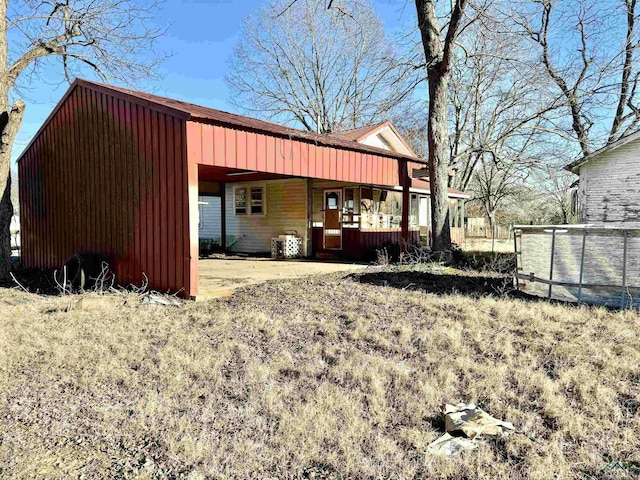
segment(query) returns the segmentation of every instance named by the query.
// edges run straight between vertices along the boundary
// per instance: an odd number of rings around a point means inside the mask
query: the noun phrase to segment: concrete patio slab
[[[266,258],[238,257],[200,259],[199,264],[199,289],[198,300],[229,296],[237,288],[261,283],[272,280],[297,278],[311,275],[358,271],[366,268],[366,264],[356,263],[301,260],[278,260]]]

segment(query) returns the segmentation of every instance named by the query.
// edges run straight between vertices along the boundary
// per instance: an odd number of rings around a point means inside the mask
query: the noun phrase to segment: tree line
[[[559,203],[565,217],[567,180],[560,167],[580,155],[585,156],[640,127],[637,9],[636,0],[519,0],[512,2],[457,0],[448,2],[432,0],[396,1],[409,27],[395,38],[389,37],[369,0],[266,0],[246,19],[229,66],[228,82],[237,107],[259,117],[278,120],[321,133],[330,133],[391,119],[429,164],[424,173],[431,181],[433,247],[441,250],[449,247],[447,186],[469,191],[491,221],[500,207],[524,190],[538,189]],[[167,31],[152,23],[161,3],[157,0],[0,0],[0,18],[5,19],[0,34],[0,281],[7,280],[11,269],[10,222],[12,214],[10,160],[15,137],[21,126],[25,105],[21,93],[56,66],[60,78],[70,81],[77,75],[94,76],[106,81],[130,85],[154,75],[163,56],[156,51],[155,41]]]

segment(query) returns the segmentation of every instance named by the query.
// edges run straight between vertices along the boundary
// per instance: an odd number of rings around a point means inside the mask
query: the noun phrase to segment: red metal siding
[[[325,250],[323,247],[323,229],[315,226],[312,230],[313,251],[316,253],[333,254],[347,258],[360,259],[372,256],[376,250],[380,248],[386,243],[391,243],[401,245],[402,241],[402,233],[400,229],[370,230],[362,230],[355,228],[343,228],[342,233],[342,250]],[[409,231],[410,239],[410,243],[420,243],[420,232],[416,230]]]
[[[318,145],[294,139],[284,138],[198,122],[188,121],[185,126],[189,147],[189,161],[199,164],[229,168],[237,168],[284,175],[392,186],[400,185],[398,170],[398,159],[379,155],[340,148]]]
[[[192,260],[193,250],[190,235],[188,191],[190,181],[186,158],[186,130],[184,118],[177,118],[169,112],[152,109],[143,102],[133,102],[112,96],[102,91],[78,85],[63,101],[23,155],[18,165],[21,197],[22,258],[25,265],[43,268],[59,268],[73,253],[98,253],[108,257],[119,284],[140,283],[145,272],[150,280],[150,288],[175,291],[183,289],[183,295],[190,296],[197,286],[193,284]]]

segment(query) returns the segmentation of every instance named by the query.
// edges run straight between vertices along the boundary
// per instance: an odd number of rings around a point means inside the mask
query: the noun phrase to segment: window
[[[363,187],[361,191],[361,197],[359,202],[360,208],[359,217],[361,228],[365,229],[386,228],[400,228],[402,208],[402,195],[400,192],[368,187]]]
[[[402,193],[395,191],[388,191],[386,202],[388,210],[388,215],[385,221],[385,228],[401,228],[402,208]]]
[[[319,189],[313,189],[313,227],[322,227],[324,218],[324,209],[323,190]]]
[[[234,187],[234,211],[236,216],[245,215],[254,215],[258,216],[266,214],[266,202],[265,189],[264,185],[252,187],[250,186],[242,186]]]
[[[373,225],[373,193],[371,187],[361,187],[361,199],[360,203],[361,221],[361,228],[371,228]]]
[[[338,209],[339,195],[339,194],[335,192],[331,192],[326,195],[326,209],[329,210],[334,210]]]
[[[355,188],[344,188],[344,202],[343,209],[345,213],[355,213]]]
[[[263,208],[263,204],[264,188],[262,187],[251,187],[251,214],[262,215],[264,212]]]
[[[360,224],[360,189],[356,187],[344,187],[343,213],[342,218],[344,228],[359,228]]]
[[[245,215],[247,212],[247,199],[246,195],[247,189],[243,187],[243,188],[234,188],[235,206],[235,215]]]
[[[410,201],[410,216],[409,221],[410,227],[417,227],[419,224],[419,196],[416,194],[411,194]]]

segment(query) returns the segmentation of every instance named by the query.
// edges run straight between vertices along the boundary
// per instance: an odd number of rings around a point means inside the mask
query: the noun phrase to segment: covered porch
[[[429,240],[430,218],[430,202],[428,190],[410,187],[408,209],[403,208],[403,188],[287,176],[212,167],[200,166],[198,188],[198,227],[200,251],[227,251],[268,256],[271,251],[271,239],[287,233],[300,239],[300,258],[337,258],[373,260],[377,249],[389,244],[418,243],[426,244]],[[464,213],[463,199],[451,198],[452,233],[457,224],[461,224]],[[403,211],[407,211],[408,235],[403,237]]]
[[[202,240],[212,241],[223,251],[268,256],[277,237],[286,234],[299,242],[299,258],[338,258],[361,259],[366,252],[373,252],[387,243],[397,244],[427,242],[430,217],[428,211],[428,191],[415,186],[411,182],[424,182],[410,177],[410,172],[424,164],[415,157],[331,137],[297,131],[259,121],[259,129],[253,123],[238,125],[234,116],[232,125],[219,125],[220,117],[210,124],[205,118],[187,122],[190,210],[193,214],[191,222],[192,258],[196,258]],[[219,227],[212,232],[217,238],[202,238],[204,218],[219,218]],[[208,205],[215,205],[220,214],[204,215]],[[199,267],[194,265],[191,272],[198,272]],[[197,282],[197,274],[192,276],[192,281]]]
[[[229,169],[199,166],[199,209],[198,222],[201,251],[225,251],[267,255],[271,250],[271,239],[283,234],[292,235],[301,239],[300,257],[319,258],[374,259],[377,249],[390,244],[401,245],[405,242],[427,244],[430,238],[431,206],[427,182],[413,179],[409,190],[408,237],[403,237],[402,225],[403,201],[403,188],[295,177]],[[459,245],[463,244],[464,196],[450,197],[450,215],[452,239]]]

